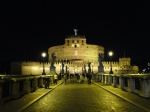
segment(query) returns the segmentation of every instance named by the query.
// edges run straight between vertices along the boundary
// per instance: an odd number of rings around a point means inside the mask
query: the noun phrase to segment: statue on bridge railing
[[[90,75],[91,71],[91,62],[88,62],[88,72]]]
[[[55,53],[52,53],[51,55],[51,59],[50,72],[51,76],[52,75],[56,74],[55,69],[54,62],[55,64],[56,58]]]
[[[54,66],[54,61],[55,63],[56,59],[55,53],[52,53],[51,56],[51,66]]]
[[[84,72],[86,75],[86,65],[84,65]]]
[[[104,67],[102,63],[103,62],[104,54],[100,53],[98,55],[98,60],[99,64],[98,68],[98,72],[104,72]]]
[[[102,53],[99,53],[98,56],[98,61],[101,66],[104,56]]]
[[[64,63],[62,63],[62,73],[64,76]]]

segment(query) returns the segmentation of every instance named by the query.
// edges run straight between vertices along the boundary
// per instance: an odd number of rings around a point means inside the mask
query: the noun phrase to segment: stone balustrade
[[[0,102],[1,104],[12,99],[15,99],[20,97],[24,95],[35,91],[39,88],[43,88],[44,86],[44,77],[46,76],[34,75],[23,75],[25,76],[21,75],[0,75]],[[54,76],[49,76],[52,77]]]
[[[44,77],[46,76],[34,75],[0,75],[0,103],[3,103],[12,99],[15,99],[20,97],[24,95],[35,91],[39,88],[43,88],[44,86]],[[104,74],[98,73],[95,75],[93,75],[93,80],[97,81],[98,82],[113,86],[114,87],[119,88],[125,91],[135,93],[142,97],[149,98],[150,96],[150,74],[123,74],[119,75],[111,74]],[[54,76],[50,76],[51,79]]]
[[[130,92],[138,94],[139,96],[146,97],[146,98],[150,97],[150,74],[123,74],[119,75],[111,74],[106,74],[98,73],[95,75],[93,75],[93,80],[94,80],[98,82],[113,86],[114,87],[116,87],[128,92]]]

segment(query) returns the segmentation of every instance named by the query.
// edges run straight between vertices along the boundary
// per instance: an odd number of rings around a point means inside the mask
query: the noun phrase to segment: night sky
[[[141,65],[150,62],[150,49],[149,45],[150,29],[150,3],[148,0],[134,1],[136,2],[128,1],[121,1],[92,0],[23,0],[15,1],[17,0],[5,1],[0,2],[1,11],[0,32],[0,61],[37,61],[41,60],[41,52],[45,51],[47,52],[49,47],[57,45],[61,45],[65,43],[65,38],[69,35],[74,35],[73,29],[78,29],[78,35],[85,35],[87,40],[87,44],[94,44],[103,46],[105,49],[105,61],[109,60],[108,53],[111,49],[114,53],[112,60],[119,61],[119,57],[131,57],[132,64]]]

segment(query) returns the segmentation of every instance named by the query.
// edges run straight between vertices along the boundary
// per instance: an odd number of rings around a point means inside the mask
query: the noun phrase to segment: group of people
[[[45,87],[47,90],[50,86],[51,80],[50,76],[45,76],[44,79]],[[55,74],[54,77],[53,83],[56,84],[57,84],[58,76],[59,75]]]
[[[83,83],[86,79],[88,82],[88,84],[91,84],[92,76],[91,74],[81,74],[77,73],[73,75],[77,78],[77,80],[78,83]],[[45,88],[48,89],[50,87],[51,79],[50,77],[46,77],[44,78],[45,82]],[[67,76],[69,75],[65,74],[63,75],[64,81],[65,85],[66,84],[68,79],[71,79],[71,77],[68,77],[72,75]],[[53,78],[53,83],[56,84],[57,84],[58,76],[56,73]]]
[[[91,84],[92,76],[91,74],[82,74],[76,73],[75,75],[77,79],[77,82],[82,83],[83,83],[86,78],[88,80],[88,84]]]

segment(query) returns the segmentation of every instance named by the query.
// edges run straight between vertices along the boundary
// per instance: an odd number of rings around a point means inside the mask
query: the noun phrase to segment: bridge
[[[65,86],[64,81],[63,79],[59,80],[57,86],[56,84],[52,84],[50,85],[50,89],[45,89],[42,85],[43,77],[39,76],[23,76],[25,77],[19,76],[4,76],[2,77],[1,78],[1,91],[3,91],[1,94],[1,103],[0,110],[2,110],[5,112],[10,111],[8,110],[15,111],[22,111],[26,109],[43,97],[46,97],[47,94],[51,94],[52,90],[56,90],[54,89],[63,85]],[[147,91],[140,88],[142,88],[148,86],[149,76],[147,75],[143,75],[143,77],[141,77],[133,75],[128,75],[120,76],[104,74],[100,74],[96,76],[93,76],[91,85],[97,85],[93,87],[99,89],[100,88],[104,89],[109,92],[110,92],[132,104],[144,111],[150,112],[149,102],[150,103],[149,97],[146,93]],[[72,80],[67,80],[67,84],[65,84],[70,86],[75,84],[79,84],[75,79],[70,79]],[[85,87],[88,86],[90,87],[90,85],[88,85],[86,79],[83,84],[81,84],[79,85],[84,87],[82,88],[87,88]],[[138,83],[137,79],[135,78],[139,78],[139,84],[136,85],[135,82]],[[140,91],[135,94],[134,90],[135,91]],[[137,94],[141,92],[143,94]],[[139,95],[143,95],[142,97]],[[87,86],[84,86],[82,85],[86,85]],[[99,94],[101,93],[96,93]]]

